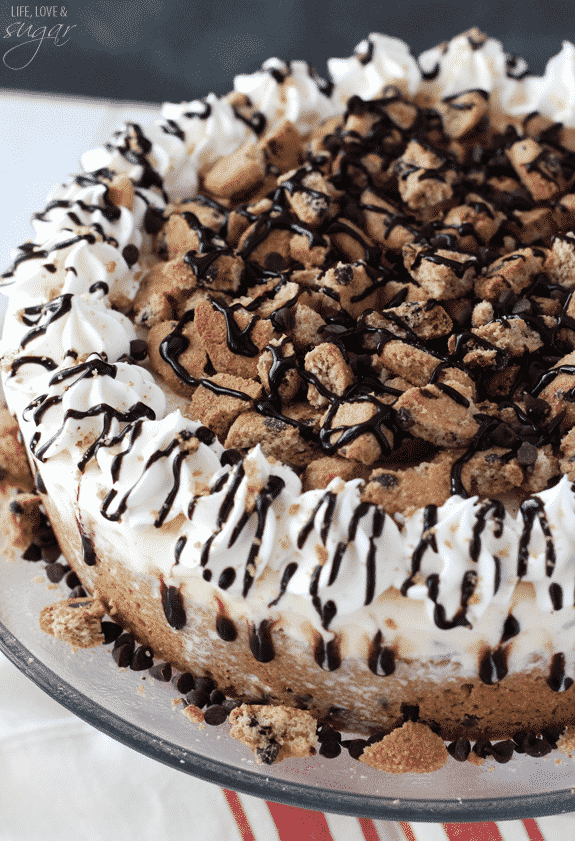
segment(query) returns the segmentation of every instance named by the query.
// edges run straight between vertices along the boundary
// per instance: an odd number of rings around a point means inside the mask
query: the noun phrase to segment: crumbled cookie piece
[[[378,357],[381,364],[389,371],[415,385],[422,386],[428,383],[441,360],[428,352],[399,340],[391,340],[384,345]]]
[[[292,757],[307,757],[315,752],[317,722],[309,712],[285,706],[243,704],[230,712],[230,735],[250,748],[256,757],[257,763],[270,765]]]
[[[195,389],[195,384],[189,384],[183,380],[163,357],[161,351],[162,343],[167,340],[178,365],[194,380],[199,380],[206,374],[206,370],[210,370],[208,357],[192,322],[186,323],[180,331],[177,330],[178,322],[172,320],[156,324],[149,330],[147,341],[149,357],[151,366],[166,382],[175,392],[185,397],[191,397]]]
[[[412,388],[400,396],[394,406],[398,422],[403,429],[416,437],[420,437],[436,445],[451,448],[470,446],[479,427],[474,417],[478,410],[469,400],[467,406],[455,400],[436,385],[428,385],[422,388]],[[456,392],[458,383],[453,383]]]
[[[108,196],[111,202],[117,206],[122,206],[131,211],[133,207],[134,193],[134,185],[128,176],[123,173],[109,173],[113,176],[109,179],[103,175],[102,178],[105,182],[108,181]]]
[[[396,774],[409,773],[430,773],[443,767],[449,758],[448,752],[443,739],[424,724],[418,722],[406,721],[403,726],[392,731],[380,741],[367,746],[360,757],[360,761],[378,770]]]
[[[446,97],[438,104],[438,110],[442,118],[443,128],[447,136],[454,139],[462,138],[475,129],[488,112],[488,94],[481,90],[470,90]]]
[[[327,219],[334,215],[338,206],[336,202],[340,194],[321,172],[312,169],[307,166],[287,173],[278,179],[278,186],[283,188],[286,193],[289,204],[294,215],[305,225],[311,228],[316,228]]]
[[[503,291],[509,288],[518,294],[531,284],[533,276],[542,271],[547,254],[545,249],[533,247],[513,251],[487,267],[486,273],[475,282],[475,292],[478,297],[491,301],[497,300]]]
[[[244,412],[233,422],[225,441],[225,448],[247,451],[260,443],[264,455],[297,467],[304,467],[314,458],[318,457],[321,453],[316,445],[301,434],[299,425],[313,429],[319,425],[314,410],[306,404],[292,403],[282,409],[282,416],[268,416],[253,412]],[[293,426],[289,420],[297,421]]]
[[[560,359],[557,364],[552,367],[551,371],[558,371],[557,375],[552,378],[538,396],[550,405],[549,419],[562,415],[561,427],[566,430],[575,425],[575,403],[572,398],[575,393],[575,373],[569,373],[569,369],[575,365],[575,351]],[[561,371],[565,367],[566,371]]]
[[[290,257],[297,263],[301,263],[305,267],[319,267],[323,266],[330,251],[331,243],[329,236],[318,236],[312,239],[308,234],[293,233],[289,242],[289,249]]]
[[[560,463],[561,472],[565,474],[569,479],[571,481],[575,481],[575,428],[573,428],[561,439],[561,451],[563,455],[563,458]]]
[[[101,621],[106,613],[106,608],[102,601],[94,596],[83,598],[72,598],[60,601],[48,606],[41,611],[39,621],[41,629],[46,633],[70,644],[74,650],[78,648],[90,648],[104,643],[104,637],[101,627]]]
[[[301,385],[301,378],[295,367],[291,367],[292,361],[295,366],[295,355],[293,345],[285,339],[273,339],[263,352],[258,361],[257,371],[267,393],[271,391],[269,376],[271,369],[282,371],[279,383],[275,382],[278,394],[282,402],[288,402],[294,399]],[[282,360],[291,360],[283,364],[283,372],[282,369]]]
[[[477,257],[469,254],[442,248],[435,248],[412,244],[406,244],[403,249],[404,265],[416,282],[432,297],[437,300],[443,300],[461,297],[471,290],[477,271]]]
[[[540,333],[530,327],[521,317],[511,315],[491,322],[483,326],[473,328],[472,333],[500,348],[507,350],[511,357],[518,357],[528,353],[532,353],[544,345]]]
[[[528,190],[535,201],[548,201],[563,191],[566,186],[559,156],[551,148],[542,146],[532,139],[526,137],[511,145],[506,151],[507,156],[521,181]]]
[[[159,249],[169,260],[180,257],[190,250],[200,253],[203,249],[204,243],[198,220],[194,214],[186,211],[171,214],[164,225],[161,232],[158,236],[158,243]],[[216,241],[219,247],[224,248],[226,242],[218,237]]]
[[[214,200],[198,195],[179,204],[169,205],[167,209],[168,213],[175,213],[180,214],[186,211],[194,214],[194,215],[201,225],[210,229],[215,233],[221,232],[227,220],[228,216],[226,209]]]
[[[406,338],[408,330],[413,333],[421,340],[425,341],[438,338],[449,334],[454,324],[442,305],[436,304],[431,306],[424,305],[420,302],[407,302],[389,309],[382,309],[381,314],[382,319],[388,322],[385,328],[399,337]],[[368,316],[365,323],[371,324]]]
[[[402,211],[386,198],[380,196],[368,188],[361,194],[360,206],[363,212],[365,221],[365,229],[374,242],[388,249],[400,253],[404,245],[413,241],[416,236],[416,231]]]
[[[223,390],[230,390],[240,393],[244,397],[237,397],[233,395],[224,393],[219,394],[202,384],[195,390],[190,403],[185,412],[186,416],[201,422],[207,426],[217,435],[220,440],[224,439],[231,425],[239,415],[251,409],[254,401],[261,396],[263,390],[261,384],[253,380],[247,380],[229,374],[221,373],[210,377],[204,378],[203,383],[212,383]]]
[[[433,150],[426,147],[416,140],[410,140],[402,156],[392,164],[394,173],[397,175],[399,192],[403,201],[412,209],[424,214],[429,213],[430,209],[451,199],[453,195],[452,187],[458,175],[452,165]]]
[[[165,263],[156,264],[143,278],[133,303],[134,320],[138,324],[149,327],[172,318],[176,315],[181,302],[190,295],[197,284],[197,279],[192,267],[186,263],[184,259],[180,257]]]
[[[314,375],[319,385],[324,387],[331,394],[341,396],[347,387],[353,383],[353,373],[351,367],[345,360],[340,350],[335,344],[323,342],[305,355],[305,370]],[[318,407],[327,405],[329,399],[314,385],[309,385],[308,390],[308,399],[311,405]]]
[[[187,704],[181,711],[184,716],[191,722],[198,725],[200,729],[204,729],[204,714],[200,708],[191,704]]]
[[[222,158],[213,166],[209,169],[204,178],[205,189],[210,193],[220,199],[235,199],[240,200],[264,182],[266,174],[266,165],[264,153],[257,143],[248,140],[234,152]]]
[[[506,493],[515,488],[521,487],[524,481],[524,472],[516,458],[509,459],[509,450],[499,447],[493,447],[475,454],[463,464],[461,475],[461,480],[464,487],[470,496],[476,495],[483,497]]]
[[[517,210],[514,215],[508,223],[508,230],[518,239],[521,244],[526,245],[540,241],[545,241],[546,246],[550,242],[551,238],[556,231],[556,227],[552,209],[549,207],[537,207],[533,209],[524,211]]]
[[[557,749],[571,758],[575,755],[575,726],[571,725],[565,728],[565,730],[559,738],[557,742]]]
[[[325,342],[325,336],[322,330],[325,326],[324,318],[318,313],[304,303],[298,303],[292,308],[293,318],[293,322],[287,324],[284,330],[291,339],[296,349],[300,352],[304,352]]]
[[[376,302],[377,292],[377,286],[371,278],[363,261],[359,261],[353,264],[339,262],[335,267],[328,269],[321,280],[322,290],[330,290],[327,294],[337,300],[343,310],[355,318],[359,317],[364,310],[374,306]]]
[[[285,173],[298,167],[302,162],[304,156],[301,136],[291,121],[285,119],[265,134],[258,143],[258,147],[263,151],[267,164],[275,167],[278,172]]]
[[[41,524],[42,519],[40,510],[41,500],[39,496],[34,493],[19,493],[9,499],[3,513],[3,530],[7,543],[3,550],[11,556],[16,552],[24,550],[31,544]]]
[[[534,462],[532,449],[524,453],[520,447],[517,458],[522,465],[527,478],[523,485],[523,490],[530,494],[538,493],[548,488],[552,482],[561,472],[561,467],[559,459],[553,455],[552,446],[548,445],[543,447],[533,448],[537,450]],[[525,445],[522,446],[525,451]]]
[[[31,474],[25,448],[20,439],[18,423],[7,410],[0,409],[0,485],[6,483],[24,492],[32,492],[34,488],[34,481]]]
[[[369,465],[373,464],[379,457],[392,449],[394,440],[392,431],[385,426],[384,419],[388,417],[384,402],[374,395],[370,394],[338,403],[335,413],[330,408],[322,420],[322,434],[329,447],[335,449],[340,456]]]
[[[554,201],[552,210],[555,223],[559,231],[570,231],[575,225],[575,194],[569,193],[562,196]]]
[[[329,229],[330,240],[339,251],[344,255],[346,263],[354,263],[365,259],[370,250],[374,248],[374,243],[361,228],[349,219],[345,219],[340,216],[332,225]]]
[[[269,320],[260,319],[237,305],[230,308],[220,302],[210,301],[200,301],[195,309],[194,328],[204,349],[217,373],[231,374],[247,379],[255,379],[257,375],[257,366],[260,353],[274,336],[274,329]]]
[[[466,196],[465,204],[450,209],[443,220],[445,228],[453,227],[458,234],[471,226],[472,233],[465,245],[475,251],[478,242],[486,244],[490,242],[506,219],[505,214],[497,210],[488,202],[479,195],[471,193]]]
[[[325,489],[334,478],[338,477],[346,482],[358,478],[367,479],[370,469],[364,464],[346,458],[332,457],[327,456],[315,460],[308,465],[304,473],[302,480],[304,492],[314,489]]]
[[[451,470],[455,461],[464,454],[464,449],[439,453],[433,458],[408,469],[377,468],[371,472],[369,479],[362,493],[362,500],[381,506],[389,514],[401,512],[408,516],[418,508],[431,504],[439,506],[443,505],[451,495]]]
[[[237,247],[237,252],[244,260],[254,262],[263,268],[279,273],[291,265],[290,245],[293,235],[290,230],[283,228],[277,228],[273,226],[273,219],[261,218],[249,225],[240,236]]]
[[[476,305],[473,309],[471,322],[474,328],[485,326],[494,319],[494,309],[492,304],[488,301],[482,301]]]
[[[552,282],[557,284],[566,289],[573,289],[575,286],[575,234],[571,233],[561,235],[557,235],[553,240],[551,248],[547,255],[545,262],[544,267]]]

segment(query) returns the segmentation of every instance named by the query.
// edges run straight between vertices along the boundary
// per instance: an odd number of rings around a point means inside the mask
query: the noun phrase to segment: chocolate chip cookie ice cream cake
[[[391,771],[393,750],[406,759],[399,770],[432,770],[452,758],[493,756],[504,762],[515,751],[542,755],[575,723],[575,129],[575,49],[567,41],[540,78],[475,28],[416,58],[395,38],[373,34],[357,47],[353,58],[329,60],[330,82],[304,62],[269,59],[257,73],[237,76],[231,95],[165,106],[153,126],[127,124],[102,147],[84,154],[83,172],[52,191],[46,208],[32,219],[37,236],[19,248],[4,278],[12,285],[1,356],[8,410],[17,418],[41,502],[73,571],[87,594],[91,625],[107,614],[149,652],[197,681],[189,718],[209,708],[208,690],[231,699],[233,728],[266,762],[311,751],[317,732],[328,756],[341,729],[359,734],[351,754]],[[285,742],[259,738],[289,725]],[[430,761],[418,765],[418,744]]]

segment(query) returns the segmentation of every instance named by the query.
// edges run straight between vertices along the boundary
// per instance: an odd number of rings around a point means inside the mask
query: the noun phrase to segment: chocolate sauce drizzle
[[[67,421],[71,419],[85,419],[89,417],[102,417],[102,432],[88,448],[76,465],[81,472],[101,447],[114,445],[118,439],[109,439],[108,436],[114,419],[122,423],[130,424],[142,418],[155,420],[155,413],[150,407],[139,401],[125,413],[105,403],[98,404],[85,410],[68,409],[63,416],[61,426],[51,438],[40,446],[41,433],[37,431],[33,434],[30,444],[30,450],[41,463],[46,460],[48,450],[64,432]],[[100,357],[96,357],[76,366],[58,371],[49,381],[49,386],[60,384],[74,378],[74,384],[85,378],[97,376],[108,376],[115,379],[117,367],[109,364]],[[31,420],[38,426],[46,411],[62,402],[65,392],[61,395],[41,394],[27,406],[23,413],[24,420]],[[112,490],[107,497],[117,493]]]
[[[368,665],[373,674],[380,676],[388,676],[395,671],[395,655],[393,649],[384,645],[384,639],[381,631],[377,631],[375,636],[371,643],[368,656]]]

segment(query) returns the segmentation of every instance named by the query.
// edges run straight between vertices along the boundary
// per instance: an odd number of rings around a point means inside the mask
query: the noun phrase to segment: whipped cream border
[[[45,331],[37,343],[38,358],[56,363],[28,362],[19,367],[17,376],[3,375],[9,405],[20,417],[28,406],[22,425],[24,437],[34,447],[36,438],[53,442],[41,467],[71,499],[78,499],[104,533],[101,496],[112,493],[126,504],[118,519],[147,541],[158,520],[157,500],[170,497],[176,459],[186,470],[162,523],[164,531],[179,523],[172,540],[185,540],[176,560],[144,562],[143,571],[158,571],[174,580],[199,574],[217,584],[225,570],[238,567],[234,582],[226,587],[228,597],[249,598],[263,610],[300,596],[312,605],[307,619],[328,639],[350,616],[362,617],[373,629],[378,627],[377,601],[393,586],[413,602],[424,602],[429,621],[437,625],[438,605],[448,626],[460,607],[462,579],[471,571],[477,576],[474,603],[467,610],[466,619],[488,639],[488,623],[504,621],[519,581],[533,585],[538,612],[557,615],[553,623],[562,634],[569,630],[575,579],[575,545],[572,539],[575,497],[567,479],[537,496],[526,546],[527,505],[514,517],[506,513],[501,522],[476,499],[451,498],[436,512],[433,527],[426,529],[426,510],[420,510],[399,526],[390,516],[377,516],[373,506],[360,515],[351,542],[348,531],[359,506],[358,482],[334,481],[327,490],[302,493],[298,477],[289,468],[270,464],[258,448],[244,460],[263,489],[276,477],[284,484],[275,496],[270,492],[255,558],[252,552],[259,522],[253,510],[230,549],[230,535],[242,519],[248,489],[245,477],[234,486],[235,503],[223,530],[217,513],[239,468],[218,465],[218,445],[189,445],[201,426],[172,411],[166,417],[159,388],[141,365],[129,384],[151,411],[138,419],[135,449],[121,457],[128,435],[119,436],[117,422],[82,474],[76,470],[79,439],[87,433],[77,425],[71,432],[54,406],[35,423],[31,407],[54,388],[49,382],[77,364],[65,351],[86,356],[86,336],[105,323],[97,353],[114,369],[132,335],[109,303],[133,298],[150,249],[147,214],[197,191],[198,173],[237,148],[253,133],[226,101],[211,94],[202,101],[163,105],[162,118],[145,130],[129,123],[101,148],[86,153],[81,161],[87,173],[102,169],[128,174],[136,190],[133,210],[122,208],[116,220],[105,215],[104,187],[73,182],[55,188],[49,198],[70,203],[44,213],[37,225],[38,241],[26,252],[17,252],[2,351],[10,364],[21,355],[13,347],[23,334],[22,307],[37,309],[62,296],[78,297],[65,322]],[[332,82],[325,85],[304,62],[267,61],[260,72],[235,79],[235,90],[248,94],[271,127],[286,115],[304,133],[318,121],[342,112],[352,93],[376,96],[387,83],[444,96],[480,85],[491,92],[492,104],[512,115],[540,111],[575,126],[575,48],[567,41],[541,77],[514,78],[501,44],[490,38],[478,46],[467,33],[415,60],[403,42],[374,33],[357,46],[354,57],[328,61]],[[168,451],[170,444],[161,428],[177,443],[164,458],[153,462],[154,474],[147,490],[138,469],[161,439]],[[86,387],[84,377],[65,379],[63,409],[84,398],[73,390]],[[122,391],[106,383],[107,371],[91,388],[105,402]],[[522,546],[527,559],[524,576],[517,576],[517,558]],[[126,246],[137,248],[139,263],[126,260]],[[431,576],[437,578],[434,598],[422,581]],[[127,339],[110,338],[116,321]],[[284,585],[286,567],[295,561],[298,567]],[[102,434],[102,425],[90,425],[88,437]],[[335,617],[327,619],[326,604],[338,607]],[[205,561],[205,543],[210,541],[213,558]],[[457,625],[449,631],[454,638],[466,632]],[[554,550],[552,569],[549,562],[549,532]],[[479,547],[472,562],[470,547],[474,539]],[[62,336],[79,347],[62,348]],[[138,568],[133,552],[126,560]],[[559,604],[557,587],[567,596]]]

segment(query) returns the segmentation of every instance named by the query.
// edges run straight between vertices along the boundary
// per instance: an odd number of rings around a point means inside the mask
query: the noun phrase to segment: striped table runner
[[[443,824],[395,822],[341,816],[303,809],[262,800],[227,790],[223,790],[224,796],[236,823],[242,841],[332,841],[555,841],[563,835],[568,838],[575,830],[575,818],[570,816],[559,816],[501,822],[465,823],[449,823]]]

